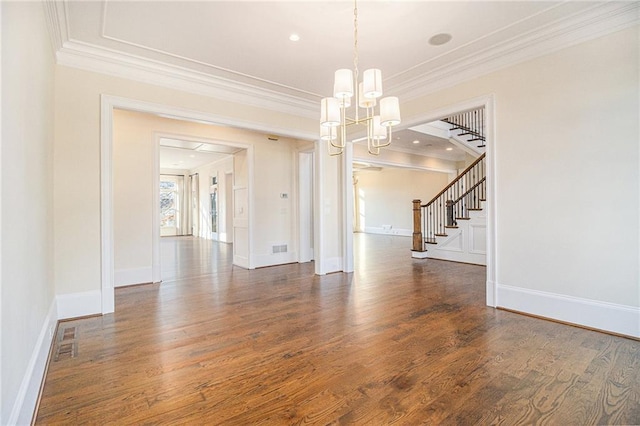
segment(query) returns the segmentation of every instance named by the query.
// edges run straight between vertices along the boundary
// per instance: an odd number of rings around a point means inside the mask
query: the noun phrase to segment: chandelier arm
[[[337,151],[333,152],[332,151],[331,146],[334,144],[327,144],[328,155],[331,156],[337,156],[342,154],[343,152],[343,148],[339,148]]]
[[[379,155],[380,151],[379,147],[377,147],[374,145],[372,145],[371,140],[369,137],[367,141],[368,143],[368,150],[369,154],[374,155]],[[373,152],[372,150],[373,148]]]

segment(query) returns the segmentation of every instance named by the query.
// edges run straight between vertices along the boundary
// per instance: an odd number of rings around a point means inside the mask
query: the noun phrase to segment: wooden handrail
[[[450,188],[460,180],[470,170],[485,158],[486,153],[484,153],[479,157],[469,166],[455,179],[434,197],[426,204],[421,205],[421,207],[426,207],[434,202],[443,194]]]
[[[456,204],[465,197],[473,191],[479,186],[486,180],[486,177],[483,178],[475,184],[463,194],[455,200],[454,199],[453,204]]]

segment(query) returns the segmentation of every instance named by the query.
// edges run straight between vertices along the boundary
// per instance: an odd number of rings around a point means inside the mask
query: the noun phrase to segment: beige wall
[[[240,105],[196,95],[61,66],[56,66],[56,148],[54,154],[55,169],[54,173],[55,225],[55,275],[56,293],[62,294],[100,290],[100,94],[107,94],[209,113],[258,126],[285,127],[295,132],[303,131],[312,122],[315,130],[316,121],[290,117],[283,114]],[[254,148],[256,157],[265,160],[256,169],[256,176],[270,177],[275,173],[288,173],[290,165],[269,161],[269,155],[277,156],[290,149],[287,141],[282,140]],[[259,227],[255,249],[257,254],[265,254],[271,233],[281,231],[281,226],[266,229]],[[282,187],[282,182],[288,179],[278,176],[273,187]],[[269,182],[263,179],[257,181],[265,185]],[[72,185],[76,191],[66,191]]]
[[[287,244],[291,252],[295,253],[294,235],[296,224],[293,219],[293,196],[281,200],[280,193],[292,194],[293,154],[298,143],[293,139],[281,138],[277,141],[271,141],[263,134],[242,130],[164,118],[139,112],[116,110],[114,114],[113,177],[114,185],[114,254],[115,270],[148,271],[151,275],[153,226],[151,220],[155,207],[153,203],[154,167],[154,147],[158,134],[200,138],[243,144],[254,149],[254,180],[249,182],[248,163],[238,162],[240,170],[236,174],[236,186],[244,187],[254,185],[254,195],[253,204],[256,214],[254,219],[253,242],[249,253],[242,253],[243,256],[253,255],[259,266],[280,263],[279,259],[272,257],[271,248],[275,242]],[[201,179],[203,184],[209,182],[208,174]],[[139,282],[151,282],[151,276]]]
[[[286,128],[298,133],[307,128],[317,128],[315,120],[307,120],[283,114],[150,85],[61,66],[57,66],[55,104],[56,108],[54,189],[55,209],[54,219],[56,232],[54,253],[56,265],[55,275],[56,293],[63,294],[99,290],[100,286],[100,94],[106,94],[171,106],[191,111],[198,111],[237,121],[245,121],[253,126]],[[260,148],[256,148],[256,158],[268,154],[273,146],[279,153],[284,141],[267,145],[266,138],[260,138]],[[255,246],[258,253],[263,253],[266,249],[264,245]],[[277,161],[272,163],[274,168],[280,166]]]
[[[36,375],[32,381],[37,386],[44,365],[36,365],[34,370],[29,370],[29,362],[39,350],[38,345],[47,353],[50,339],[49,331],[46,327],[48,314],[56,315],[50,312],[54,299],[52,250],[53,232],[53,165],[52,161],[53,141],[53,58],[42,5],[38,3],[23,3],[1,2],[2,54],[2,135],[0,178],[2,199],[0,229],[2,247],[0,253],[1,346],[0,359],[0,425],[14,422],[27,423],[38,391],[24,393],[20,386],[28,381],[32,372]],[[16,409],[24,408],[25,412],[10,417],[15,405]],[[75,191],[74,185],[60,189],[67,192]],[[26,396],[23,407],[17,398]]]
[[[422,98],[403,105],[403,115],[409,117],[491,93],[495,100],[495,141],[497,221],[497,284],[637,307],[640,305],[639,264],[639,145],[639,93],[638,26],[524,63]]]
[[[640,306],[638,259],[638,67],[638,31],[636,27],[572,47],[402,104],[405,122],[482,95],[494,95],[495,117],[497,256],[496,282],[502,285],[631,306]],[[306,120],[143,84],[58,66],[56,70],[56,140],[54,180],[55,217],[55,280],[57,293],[67,293],[99,288],[100,275],[99,168],[99,94],[104,93],[235,117],[248,123],[273,124],[299,132],[314,132],[317,127],[315,120]],[[339,186],[339,172],[324,176],[326,190],[317,203],[320,216],[334,229],[341,227],[335,220],[342,201],[326,196]],[[256,191],[256,198],[263,202],[292,187],[289,165],[263,193]],[[268,179],[273,179],[270,162],[259,161],[261,148],[256,150],[255,171]],[[339,169],[336,159],[324,159],[317,171],[331,172]],[[339,233],[324,242],[340,253]],[[284,217],[274,220],[274,236],[285,224]],[[257,238],[266,244],[270,237],[263,235]],[[256,249],[264,253],[265,246]]]
[[[410,236],[413,231],[412,200],[419,199],[424,203],[428,201],[448,184],[448,174],[443,173],[394,168],[384,168],[380,171],[365,171],[354,174],[357,180],[356,191],[356,203],[360,203],[355,211],[359,214],[358,223],[361,227],[357,230],[368,232],[382,232]],[[381,228],[390,225],[391,229]]]

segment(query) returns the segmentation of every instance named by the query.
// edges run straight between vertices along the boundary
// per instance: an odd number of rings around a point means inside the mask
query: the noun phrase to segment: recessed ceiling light
[[[415,140],[411,143],[415,144],[419,144],[421,142],[419,140]]]
[[[447,147],[446,149],[447,151],[451,151],[454,149],[451,147]]]
[[[290,35],[289,38],[290,41],[296,42],[300,40],[300,36],[297,34],[294,33]]]
[[[429,44],[433,45],[434,46],[439,46],[448,43],[452,38],[451,34],[445,33],[441,33],[433,36],[429,39]]]

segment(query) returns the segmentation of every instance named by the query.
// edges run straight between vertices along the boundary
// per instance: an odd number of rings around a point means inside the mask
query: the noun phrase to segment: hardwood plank
[[[162,239],[163,283],[116,289],[116,313],[66,322],[61,327],[75,326],[78,356],[50,363],[35,424],[380,424],[640,424],[640,342],[485,307],[485,267],[433,260],[412,260],[408,254],[409,238],[356,234],[356,272],[315,277],[312,263],[285,265],[249,271],[231,265],[231,247],[190,238]]]

